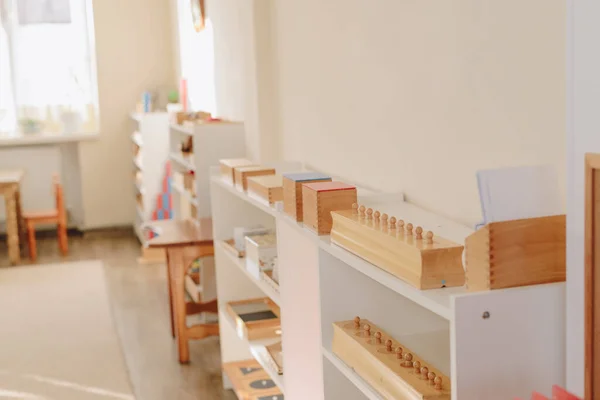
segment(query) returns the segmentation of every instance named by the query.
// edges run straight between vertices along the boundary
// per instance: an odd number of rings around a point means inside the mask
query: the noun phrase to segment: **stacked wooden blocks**
[[[275,175],[276,172],[274,168],[265,167],[261,166],[247,166],[243,167],[236,168],[234,173],[235,175],[234,182],[235,180],[235,186],[238,190],[246,192],[248,185],[247,181],[248,177],[262,176],[266,176]]]
[[[254,166],[256,164],[251,161],[246,159],[224,159],[220,161],[220,169],[222,177],[228,184],[235,185],[235,169],[238,168],[250,166]]]
[[[318,182],[304,184],[302,189],[303,203],[303,222],[306,227],[321,235],[330,233],[332,225],[331,211],[344,210],[350,210],[357,200],[357,191],[355,186],[350,185],[340,182]]]
[[[365,207],[354,204],[352,210],[332,211],[333,224],[331,232],[331,241],[414,286],[419,289],[430,289],[464,285],[465,277],[462,261],[463,246],[443,238],[436,236],[430,231],[425,233],[420,226],[414,227],[412,223],[397,219]]]
[[[283,175],[283,190],[284,212],[299,222],[303,222],[302,185],[307,183],[322,182],[331,182],[331,177],[317,172],[305,172],[301,173],[292,173]]]
[[[386,399],[424,399],[449,400],[451,396],[451,390],[450,379],[428,362],[421,358],[374,324],[367,320],[362,320],[358,316],[352,321],[342,321],[333,323],[333,336],[332,351]]]
[[[565,215],[507,221],[489,223],[468,237],[465,242],[466,280],[468,289],[473,291],[505,288],[562,281],[566,280],[566,219]]]

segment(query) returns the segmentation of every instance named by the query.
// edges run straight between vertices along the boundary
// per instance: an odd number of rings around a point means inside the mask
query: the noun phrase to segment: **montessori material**
[[[390,335],[369,321],[357,317],[353,320],[333,323],[333,340],[332,347],[333,353],[341,359],[386,399],[408,399],[449,400],[451,396],[451,388],[450,379],[428,362],[420,357]]]
[[[220,162],[220,169],[222,177],[226,182],[233,185],[235,182],[235,169],[242,167],[256,165],[252,161],[245,159],[221,159]]]
[[[274,382],[256,360],[243,360],[245,361],[233,362],[223,364],[223,369],[229,380],[239,400],[283,400],[283,395]]]
[[[331,235],[332,242],[354,253],[377,266],[420,289],[430,289],[464,285],[465,277],[462,262],[463,246],[435,235],[430,231],[424,232],[422,228],[406,221],[397,219],[357,204],[353,204],[352,210],[332,211],[333,224]]]
[[[267,176],[275,174],[275,169],[267,167],[259,166],[247,166],[243,167],[235,168],[234,172],[235,178],[235,185],[238,190],[245,191],[247,190],[247,178],[254,176]]]
[[[261,273],[267,271],[272,271],[277,257],[277,248],[276,235],[272,233],[267,235],[245,236],[246,244],[245,248],[246,254],[246,270],[259,281],[261,278]]]
[[[566,279],[566,219],[565,215],[554,216],[489,223],[468,237],[465,242],[466,282],[468,289],[473,291],[505,288],[563,281]]]
[[[302,173],[291,173],[283,175],[283,190],[284,212],[293,218],[298,222],[302,222],[303,218],[302,195],[302,185],[307,183],[320,182],[329,182],[332,180],[330,176],[315,172],[304,172]]]
[[[280,334],[280,309],[270,298],[259,298],[232,302],[227,303],[227,311],[229,315],[235,323],[237,335],[241,338],[249,340],[254,340],[268,338],[277,338]]]
[[[247,180],[247,192],[249,196],[271,206],[276,202],[283,201],[283,180],[281,175],[267,175],[265,176],[261,176],[249,177]]]
[[[350,185],[340,182],[317,182],[305,184],[302,189],[303,203],[303,220],[304,226],[320,235],[329,234],[332,226],[332,222],[331,211],[346,210],[350,210],[357,200],[357,191],[355,186]]]

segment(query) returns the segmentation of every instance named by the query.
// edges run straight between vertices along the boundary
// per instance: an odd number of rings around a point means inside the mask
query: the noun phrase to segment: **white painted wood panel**
[[[505,400],[517,397],[528,398],[534,390],[549,396],[553,384],[564,386],[566,377],[565,364],[565,283],[557,283],[477,293],[456,297],[454,301],[455,315],[452,331],[452,356],[453,398],[463,400]],[[483,318],[486,311],[490,318]]]

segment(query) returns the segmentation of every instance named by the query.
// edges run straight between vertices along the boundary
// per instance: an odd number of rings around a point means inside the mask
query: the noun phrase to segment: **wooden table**
[[[20,184],[24,174],[24,170],[0,170],[0,196],[3,196],[5,200],[6,216],[6,230],[9,259],[12,265],[20,263],[20,252],[24,237],[24,226],[22,218],[22,209],[20,195]]]
[[[199,222],[191,220],[174,220],[152,221],[146,225],[158,235],[147,242],[149,248],[164,248],[166,252],[168,281],[172,336],[177,338],[179,353],[179,363],[189,363],[189,340],[196,339],[201,339],[211,336],[219,336],[219,329],[218,324],[199,324],[187,327],[186,316],[205,312],[218,313],[217,299],[204,303],[186,302],[185,293],[185,276],[191,264],[195,259],[214,255],[211,219],[204,219]]]

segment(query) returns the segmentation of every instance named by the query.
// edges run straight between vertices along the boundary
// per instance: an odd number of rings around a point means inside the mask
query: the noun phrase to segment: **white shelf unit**
[[[153,210],[155,206],[157,197],[161,192],[165,170],[164,169],[165,163],[168,158],[168,149],[169,141],[168,137],[169,121],[167,112],[155,112],[151,113],[132,113],[130,116],[134,126],[131,136],[133,151],[132,161],[133,165],[133,189],[136,200],[135,205],[136,209],[133,225],[137,236],[141,243],[145,242],[141,227],[146,222],[151,220]]]
[[[328,235],[318,236],[282,213],[247,196],[215,176],[212,181],[214,237],[221,240],[230,239],[233,227],[260,224],[268,226],[275,224],[277,230],[283,357],[285,395],[287,400],[324,399],[330,400],[379,399],[383,397],[331,351],[333,322],[352,319],[357,315],[372,321],[448,376],[452,385],[452,398],[464,400],[527,398],[534,390],[548,394],[553,384],[565,384],[565,284],[561,283],[470,293],[464,287],[429,290],[419,290],[331,242]],[[421,226],[443,237],[461,243],[473,230],[404,202],[402,195],[378,194],[359,190],[359,202],[373,208]],[[232,300],[269,295],[259,284],[240,270],[233,257],[219,249],[216,256],[218,297],[221,304]],[[221,339],[223,363],[249,358],[247,346],[236,344],[237,336]]]
[[[219,165],[219,160],[226,158],[240,158],[245,156],[245,137],[244,124],[236,122],[215,122],[211,123],[188,125],[181,125],[169,124],[169,134],[168,149],[174,175],[177,173],[186,174],[193,171],[195,183],[195,193],[191,188],[187,188],[173,180],[172,189],[174,214],[175,218],[181,219],[192,218],[197,219],[211,217],[210,191],[210,168]],[[191,137],[193,143],[193,153],[185,156],[181,151],[181,145]]]

